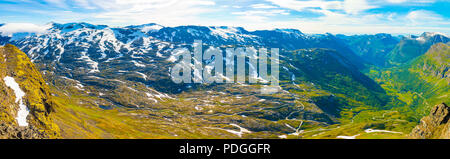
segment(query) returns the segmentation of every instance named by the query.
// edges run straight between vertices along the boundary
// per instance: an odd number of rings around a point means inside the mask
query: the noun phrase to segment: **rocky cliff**
[[[420,124],[414,128],[411,134],[411,137],[418,139],[450,139],[450,122],[449,124],[450,116],[450,107],[448,107],[445,103],[441,103],[443,104],[436,105],[431,111],[429,115],[421,119]]]
[[[6,45],[0,48],[0,123],[0,138],[55,138],[59,137],[59,129],[52,119],[52,113],[56,105],[52,101],[52,100],[49,88],[43,79],[41,74],[30,60],[27,55],[12,45]]]

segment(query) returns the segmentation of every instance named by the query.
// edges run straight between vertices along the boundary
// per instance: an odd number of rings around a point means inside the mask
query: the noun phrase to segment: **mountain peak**
[[[158,31],[163,28],[164,28],[164,26],[154,23],[147,23],[149,24],[133,25],[132,25],[124,27],[125,28],[139,29],[143,32],[145,33]]]
[[[163,26],[156,23],[149,23],[145,24],[135,25],[130,25],[123,28],[141,28],[151,26],[159,26],[163,27]]]
[[[376,37],[383,38],[392,38],[392,35],[391,34],[383,33],[379,33],[375,34]]]
[[[438,32],[425,32],[420,36],[426,37],[441,36],[448,37],[446,34]]]
[[[296,29],[277,29],[279,28],[275,29],[275,31],[278,31],[290,34],[292,33],[295,34],[299,34],[303,35],[303,34],[300,30]]]
[[[213,28],[226,29],[231,29],[239,31],[244,31],[246,30],[242,27],[227,26],[212,26],[209,28]]]
[[[80,22],[78,23],[67,23],[63,24],[55,23],[49,23],[54,27],[52,28],[56,28],[60,30],[64,30],[68,31],[75,30],[82,28],[97,29],[103,29],[109,27],[106,25],[96,25],[84,22]]]
[[[223,26],[212,26],[208,28],[210,29],[210,30],[214,32],[221,31],[219,32],[224,32],[230,34],[243,33],[247,32],[244,28],[240,27]]]

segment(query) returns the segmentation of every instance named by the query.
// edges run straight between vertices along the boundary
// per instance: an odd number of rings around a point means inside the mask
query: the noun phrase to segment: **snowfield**
[[[355,138],[361,134],[356,134],[358,135],[350,136],[338,136],[335,138],[342,139],[357,139]]]
[[[14,90],[16,99],[15,102],[19,104],[19,110],[16,119],[20,127],[21,126],[28,126],[27,117],[29,113],[28,109],[25,104],[24,106],[23,99],[24,95],[25,97],[25,92],[23,92],[18,84],[15,80],[14,78],[7,76],[4,79],[6,85],[12,89]]]

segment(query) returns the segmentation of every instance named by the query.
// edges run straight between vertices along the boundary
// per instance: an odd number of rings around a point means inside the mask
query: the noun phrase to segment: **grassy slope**
[[[27,117],[28,123],[41,130],[46,132],[50,138],[59,138],[59,127],[53,122],[52,118],[54,115],[53,111],[55,106],[48,87],[39,71],[31,61],[26,54],[13,45],[8,44],[3,47],[0,47],[1,64],[0,65],[0,75],[2,82],[4,77],[9,76],[14,78],[26,95],[23,99],[27,106],[30,113]],[[12,110],[11,107],[4,107],[0,113],[3,122],[12,122],[13,126],[17,123],[11,120],[11,114],[16,114],[16,110]],[[6,99],[11,99],[12,91],[8,91],[11,89],[6,89],[5,85],[1,84],[2,89],[1,98]],[[2,106],[6,105],[9,106],[17,103],[3,103],[2,99]],[[3,113],[9,114],[7,116]]]
[[[202,132],[190,129],[196,129],[196,126],[191,124],[187,121],[183,123],[179,121],[175,122],[163,118],[162,116],[170,116],[171,112],[169,111],[160,111],[158,112],[142,110],[130,110],[122,108],[118,108],[109,110],[105,110],[89,104],[80,104],[80,101],[88,101],[94,97],[72,96],[70,100],[68,97],[56,97],[57,103],[62,106],[56,109],[56,114],[55,122],[61,127],[61,133],[64,138],[212,138],[222,138],[220,133],[216,136],[212,135],[213,133],[207,135]],[[150,116],[149,113],[156,118],[150,119],[142,116]]]
[[[398,97],[398,99],[404,102],[407,108],[411,109],[410,111],[416,112],[416,117],[420,117],[426,115],[432,106],[444,102],[450,102],[448,97],[450,92],[448,73],[446,78],[442,77],[442,72],[449,67],[449,46],[441,43],[435,45],[425,54],[419,57],[408,64],[400,67],[396,67],[384,70],[373,70],[369,73],[371,77],[375,79],[391,94]]]

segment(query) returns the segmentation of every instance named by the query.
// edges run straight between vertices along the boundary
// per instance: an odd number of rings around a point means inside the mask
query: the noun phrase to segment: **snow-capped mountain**
[[[436,32],[425,32],[419,36],[416,36],[412,35],[408,37],[405,38],[411,40],[416,40],[423,43],[428,42],[433,43],[437,43],[441,42],[445,43],[449,41],[450,37],[442,33]]]
[[[205,48],[212,46],[224,48],[231,47],[242,47],[249,46],[257,48],[263,47],[268,48],[281,48],[280,57],[283,61],[282,66],[282,80],[292,80],[293,75],[297,77],[304,76],[302,71],[293,71],[292,62],[296,55],[288,50],[323,48],[334,50],[329,52],[327,59],[317,59],[326,63],[318,65],[325,66],[329,58],[339,61],[348,61],[345,67],[357,72],[360,68],[364,67],[364,60],[354,53],[347,43],[337,36],[330,34],[321,34],[309,35],[295,29],[283,29],[248,31],[240,27],[223,27],[189,26],[165,27],[155,23],[122,27],[111,27],[104,25],[96,25],[85,23],[69,23],[65,24],[49,23],[46,32],[37,34],[17,33],[10,36],[1,36],[0,44],[10,43],[15,45],[21,50],[28,54],[31,60],[43,67],[44,72],[59,76],[75,81],[77,88],[82,89],[81,85],[97,86],[98,90],[109,91],[114,88],[126,84],[126,80],[144,84],[146,90],[136,90],[151,94],[152,101],[170,97],[167,93],[179,92],[193,86],[189,85],[176,85],[170,80],[169,73],[176,60],[172,59],[172,50],[182,47],[192,49],[194,40],[202,40]],[[315,77],[304,77],[310,81],[314,81]],[[361,77],[351,77],[358,81],[365,81],[357,79]],[[338,69],[336,73],[344,73]],[[306,64],[304,69],[310,69]],[[328,85],[325,81],[323,84]]]
[[[306,48],[329,48],[334,49],[351,59],[355,57],[353,52],[342,44],[332,35],[307,35],[295,29],[281,29],[257,31],[251,32],[239,27],[215,27],[193,26],[165,27],[154,23],[150,24],[123,27],[121,28],[115,28],[104,25],[96,25],[85,23],[69,23],[65,24],[51,23],[47,32],[42,34],[35,34],[17,33],[10,37],[0,37],[0,44],[12,43],[28,54],[33,61],[49,61],[61,63],[74,63],[84,64],[89,73],[94,73],[99,71],[100,63],[106,62],[110,62],[125,55],[129,55],[136,59],[143,57],[155,57],[168,58],[170,51],[177,45],[191,45],[196,40],[202,40],[204,44],[215,46],[256,46],[292,50]],[[353,60],[356,62],[362,61],[360,60]],[[134,63],[139,66],[139,62]]]
[[[426,32],[419,36],[416,36],[412,35],[403,38],[390,53],[386,55],[386,57],[388,61],[391,65],[398,65],[403,64],[413,59],[422,55],[433,45],[439,43],[445,43],[450,42],[450,37],[442,33],[432,32]]]
[[[129,81],[145,84],[147,88],[136,91],[149,93],[152,102],[171,96],[163,93],[178,92],[193,86],[189,85],[175,85],[170,79],[169,75],[171,67],[175,64],[172,56],[172,50],[182,47],[192,49],[194,40],[202,40],[205,49],[209,46],[224,47],[242,47],[249,46],[257,48],[261,47],[270,48],[281,48],[281,58],[288,60],[292,58],[291,53],[283,50],[290,50],[316,48],[328,48],[336,50],[339,58],[346,58],[357,67],[361,67],[363,61],[334,36],[330,34],[320,35],[308,35],[294,29],[283,29],[248,31],[240,27],[221,27],[191,26],[164,27],[155,23],[122,27],[111,27],[104,25],[95,25],[87,23],[69,23],[65,24],[49,23],[46,31],[38,34],[16,33],[11,36],[5,36],[1,38],[0,44],[11,43],[27,54],[33,62],[39,64],[44,72],[73,81],[76,88],[83,90],[83,85],[94,86],[98,90],[106,92],[110,91]],[[289,74],[293,74],[291,70],[283,70]],[[129,105],[135,107],[140,104]],[[285,79],[291,79],[291,75]]]

